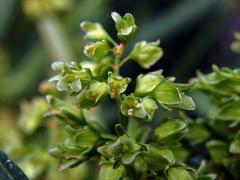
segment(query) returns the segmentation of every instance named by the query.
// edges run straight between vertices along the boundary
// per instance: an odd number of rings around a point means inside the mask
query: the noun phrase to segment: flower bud
[[[79,106],[82,108],[90,108],[95,106],[104,95],[106,95],[107,91],[107,84],[104,82],[95,82],[87,86],[83,89],[79,95]]]
[[[142,75],[142,74],[138,76],[136,82],[136,86],[135,93],[138,95],[143,95],[151,92],[160,82],[164,80],[164,77],[162,75],[162,70],[158,70],[160,71],[157,71],[145,74],[146,75]]]
[[[127,88],[127,87],[131,80],[130,78],[125,78],[121,76],[115,75],[113,73],[109,73],[108,80],[108,90],[110,94],[111,98],[115,98],[120,94],[124,92]]]
[[[95,59],[99,59],[105,56],[109,53],[110,48],[107,42],[108,41],[102,40],[104,41],[99,41],[95,43],[90,44],[85,46],[84,50],[84,54],[90,58]]]
[[[129,55],[130,58],[135,61],[143,68],[149,68],[159,60],[163,55],[163,50],[157,45],[159,45],[159,41],[157,42],[151,42],[149,43],[145,41],[141,41],[141,42],[136,43],[132,51]]]
[[[129,13],[127,13],[122,17],[117,13],[116,12],[112,12],[111,15],[113,19],[115,22],[115,26],[118,32],[118,38],[122,41],[127,41],[132,38],[135,33],[137,29],[137,25],[136,27],[135,22],[133,15]]]
[[[104,29],[101,24],[97,23],[94,23],[85,21],[80,24],[80,28],[86,33],[85,38],[89,39],[96,40],[108,39],[108,35],[106,31]]]

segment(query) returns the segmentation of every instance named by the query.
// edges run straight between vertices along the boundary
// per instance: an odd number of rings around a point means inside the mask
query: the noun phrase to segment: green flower
[[[108,39],[109,37],[109,36],[102,26],[102,25],[98,23],[94,23],[85,21],[80,24],[80,28],[86,33],[85,38],[88,39],[97,40]]]
[[[137,29],[137,25],[136,27],[135,22],[133,15],[129,13],[127,13],[122,17],[117,13],[116,12],[112,12],[111,15],[113,19],[115,22],[115,26],[118,32],[118,34],[117,35],[120,40],[125,42],[132,38],[135,33]]]
[[[159,60],[163,55],[163,50],[157,45],[159,45],[159,41],[155,42],[151,42],[149,43],[145,41],[141,41],[141,42],[136,43],[132,51],[129,55],[129,58],[135,61],[143,68],[149,68]]]
[[[108,80],[108,90],[110,94],[111,98],[115,98],[120,94],[126,91],[127,87],[131,80],[130,78],[125,78],[121,76],[113,74],[114,73],[109,73]]]
[[[103,40],[101,41],[99,41],[85,46],[84,50],[84,54],[90,58],[98,60],[99,59],[105,56],[109,53],[110,49],[109,45],[108,45],[107,41]]]
[[[79,104],[80,108],[90,108],[96,106],[99,101],[103,96],[107,94],[107,84],[104,82],[94,82],[84,88],[80,93],[79,96]]]
[[[132,95],[124,96],[121,102],[121,112],[123,115],[131,117],[144,118],[148,115],[147,114],[146,110],[145,110],[140,98],[135,97],[135,95],[134,94],[130,94]]]
[[[79,93],[85,85],[89,84],[90,83],[92,78],[91,75],[90,71],[86,70],[88,69],[86,68],[83,69],[80,64],[74,63],[68,63],[58,62],[54,62],[52,65],[52,69],[58,73],[57,75],[49,79],[49,82],[57,81],[57,82],[56,86],[57,90],[62,91],[72,90],[75,93]]]

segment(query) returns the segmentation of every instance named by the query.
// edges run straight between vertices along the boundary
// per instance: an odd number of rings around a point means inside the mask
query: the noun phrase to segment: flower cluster
[[[186,94],[186,91],[192,88],[194,84],[187,84],[175,83],[175,77],[164,77],[161,70],[140,75],[137,77],[135,90],[131,93],[126,93],[128,86],[131,82],[131,78],[120,75],[119,71],[123,64],[131,60],[137,63],[143,68],[149,68],[157,62],[163,55],[163,51],[158,42],[149,42],[143,41],[136,43],[128,55],[122,57],[127,43],[134,35],[137,30],[134,18],[130,13],[126,13],[122,18],[118,13],[113,12],[112,17],[115,22],[115,26],[117,30],[117,36],[120,42],[114,41],[100,23],[82,22],[80,25],[81,29],[86,33],[85,38],[91,40],[84,48],[84,54],[91,60],[78,63],[73,62],[69,63],[57,62],[53,63],[52,68],[57,73],[50,81],[56,81],[56,88],[60,91],[64,91],[71,96],[75,110],[66,108],[67,104],[62,104],[59,99],[51,95],[48,96],[50,111],[45,115],[51,115],[56,116],[67,123],[66,129],[67,137],[64,142],[50,150],[50,154],[57,158],[61,159],[62,163],[60,169],[72,168],[88,160],[97,160],[100,166],[99,179],[103,180],[111,178],[113,180],[133,176],[138,179],[145,178],[162,178],[175,179],[175,174],[181,174],[183,179],[192,179],[197,176],[194,170],[189,167],[175,157],[175,153],[173,149],[179,145],[180,141],[188,130],[188,121],[175,118],[158,123],[155,127],[148,122],[154,121],[156,112],[160,110],[163,111],[170,111],[176,109],[193,110],[195,105],[191,97]],[[98,106],[102,99],[114,100],[117,106],[119,119],[115,126],[115,132],[112,132],[103,127],[100,122],[101,118],[97,121],[90,121],[87,113]],[[135,174],[129,175],[129,168]]]

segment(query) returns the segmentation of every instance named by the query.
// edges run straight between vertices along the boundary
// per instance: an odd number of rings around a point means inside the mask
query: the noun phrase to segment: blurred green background
[[[216,64],[220,66],[239,67],[239,55],[233,53],[230,49],[230,44],[234,41],[233,33],[240,30],[240,2],[236,0],[177,0],[173,1],[165,0],[131,0],[16,0],[0,0],[0,117],[0,147],[13,157],[27,173],[32,179],[61,179],[57,173],[52,178],[51,170],[55,172],[57,164],[49,165],[49,158],[45,147],[47,142],[39,148],[27,148],[23,145],[28,141],[44,137],[51,139],[56,136],[55,131],[47,131],[35,128],[32,132],[27,133],[16,125],[16,119],[18,119],[19,105],[23,100],[30,100],[36,96],[40,96],[38,89],[39,83],[51,75],[50,64],[54,61],[79,61],[87,59],[82,54],[84,42],[79,26],[80,21],[87,20],[102,23],[106,30],[115,37],[115,28],[110,15],[113,10],[123,14],[130,11],[134,16],[139,29],[136,37],[126,46],[129,50],[135,41],[143,40],[152,41],[160,38],[164,52],[164,56],[162,60],[147,71],[142,69],[132,62],[123,67],[121,74],[135,78],[137,74],[162,68],[165,75],[176,76],[179,82],[185,82],[195,75],[196,69],[200,69],[204,72],[208,72],[212,64]],[[28,116],[36,121],[40,121],[44,107],[42,99],[35,99],[32,104],[22,103],[21,109],[33,109]],[[203,98],[198,104],[198,113],[203,114],[206,103]],[[54,129],[50,122],[43,126]],[[35,154],[41,154],[37,160]],[[74,173],[71,173],[72,179],[74,179]],[[29,154],[23,158],[19,156]],[[81,173],[77,170],[76,174]]]

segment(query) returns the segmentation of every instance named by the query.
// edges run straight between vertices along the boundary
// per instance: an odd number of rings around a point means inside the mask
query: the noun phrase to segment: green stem
[[[114,73],[117,75],[119,75],[119,69],[120,57],[116,57],[115,59],[114,68]]]
[[[127,62],[130,58],[129,56],[126,56],[121,62],[119,65],[119,67],[120,67]]]
[[[117,45],[117,42],[115,41],[108,35],[108,36],[107,40],[115,46]]]

